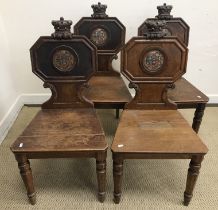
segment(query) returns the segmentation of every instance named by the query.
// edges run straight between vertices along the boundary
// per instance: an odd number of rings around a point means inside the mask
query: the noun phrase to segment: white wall
[[[15,102],[17,96],[17,92],[15,87],[13,83],[13,72],[11,67],[10,52],[9,42],[6,30],[5,29],[4,23],[1,16],[0,17],[0,124],[1,126],[1,121],[4,119],[5,115],[9,110],[10,106]]]
[[[42,83],[31,71],[29,49],[40,35],[49,35],[53,32],[53,28],[50,22],[54,19],[58,19],[62,16],[67,19],[72,19],[75,24],[82,16],[90,16],[92,13],[91,4],[98,2],[91,0],[63,0],[59,1],[49,0],[0,0],[0,69],[1,73],[0,80],[0,121],[1,121],[18,96],[21,94],[41,94],[50,92],[42,87]],[[212,102],[218,103],[218,86],[217,84],[218,72],[217,68],[218,64],[218,29],[217,25],[218,19],[218,11],[217,13],[218,4],[217,0],[211,0],[207,2],[201,0],[197,1],[183,0],[169,0],[165,1],[159,0],[125,0],[121,1],[115,0],[105,0],[101,2],[108,4],[107,15],[118,17],[126,27],[127,34],[126,40],[137,34],[137,28],[147,17],[154,17],[157,13],[156,6],[165,3],[174,5],[172,15],[182,17],[191,26],[190,34],[189,49],[190,49],[187,73],[185,77],[210,97]]]

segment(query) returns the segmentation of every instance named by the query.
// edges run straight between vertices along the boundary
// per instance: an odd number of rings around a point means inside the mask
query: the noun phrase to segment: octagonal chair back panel
[[[39,38],[30,50],[32,65],[32,69],[35,74],[44,81],[44,87],[50,88],[52,92],[52,96],[47,102],[42,105],[42,108],[64,108],[89,107],[93,104],[82,96],[82,91],[85,87],[88,80],[94,73],[97,67],[96,62],[96,48],[85,36],[75,36],[65,29],[63,30],[58,30],[62,27],[70,26],[72,22],[61,19],[60,21],[54,21],[52,24],[60,28],[50,36],[43,36]]]
[[[108,17],[105,13],[107,6],[99,3],[96,5],[92,5],[94,13],[93,13],[92,17],[85,17],[81,18],[77,24],[75,24],[74,28],[75,34],[79,34],[85,36],[95,44],[97,48],[98,60],[98,74],[103,75],[114,75],[119,74],[112,68],[112,60],[117,58],[117,54],[122,48],[125,43],[125,28],[121,22],[115,17]]]
[[[158,12],[158,16],[157,14],[156,18],[149,18],[146,20],[165,20],[167,24],[165,28],[165,32],[167,33],[167,36],[176,36],[182,42],[187,46],[188,46],[189,38],[189,31],[190,29],[188,25],[183,19],[178,17],[174,18],[170,13],[172,9],[172,7],[173,6],[164,4],[161,6],[157,6]],[[139,27],[138,30],[138,35],[142,37],[145,32],[146,34],[147,28],[144,21]]]
[[[157,31],[147,33],[145,37],[133,37],[124,47],[122,55],[122,73],[130,82],[129,88],[135,88],[136,94],[133,100],[125,106],[126,108],[143,109],[169,109],[176,108],[175,104],[168,100],[167,95],[167,88],[183,75],[186,70],[188,48],[175,37],[164,37],[165,33],[161,29],[162,25],[159,24],[155,25],[156,21],[148,21],[147,27],[151,27],[152,29],[157,26]]]

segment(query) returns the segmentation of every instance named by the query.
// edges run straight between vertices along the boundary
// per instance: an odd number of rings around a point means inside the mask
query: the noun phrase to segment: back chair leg
[[[116,109],[116,119],[119,119],[119,109]]]
[[[103,153],[105,154],[99,156],[99,157],[96,158],[96,170],[97,174],[98,188],[98,199],[100,202],[104,202],[105,198],[105,194],[106,194],[105,190],[106,186],[106,153]]]
[[[203,156],[201,155],[197,156],[192,157],[191,162],[190,161],[188,172],[186,185],[186,189],[184,193],[184,205],[187,206],[188,206],[191,200],[193,195],[193,191],[198,177],[201,166],[201,163],[203,159]]]
[[[193,120],[192,127],[195,132],[198,133],[202,120],[204,113],[204,112],[206,105],[205,103],[199,103],[196,108]]]
[[[36,195],[33,182],[32,172],[30,166],[29,160],[27,159],[25,155],[16,155],[16,159],[18,163],[18,168],[19,166],[21,176],[25,185],[27,191],[27,195],[31,204],[34,205],[36,202]]]
[[[117,159],[113,157],[113,171],[114,187],[114,202],[117,204],[119,204],[121,197],[121,187],[122,183],[123,169],[123,160],[121,159]]]

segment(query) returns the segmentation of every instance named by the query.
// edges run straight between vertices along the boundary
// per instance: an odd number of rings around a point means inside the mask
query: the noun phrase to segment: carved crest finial
[[[95,18],[107,18],[108,16],[106,13],[107,5],[101,4],[99,1],[98,4],[94,4],[91,6],[93,10],[93,14],[91,16]]]
[[[166,3],[162,4],[164,5],[158,6],[157,5],[158,12],[158,16],[157,14],[156,18],[164,20],[171,19],[173,18],[172,14],[171,16],[170,13],[173,7],[172,5],[166,5]]]
[[[60,17],[60,20],[53,20],[52,23],[53,27],[54,25],[55,32],[51,34],[52,37],[56,39],[68,39],[72,38],[71,28],[72,22],[71,20],[64,20],[64,18],[62,17]]]
[[[144,36],[148,39],[158,39],[163,37],[167,35],[166,31],[164,29],[166,25],[166,21],[162,20],[146,20],[145,23],[147,29],[145,33],[144,32]]]

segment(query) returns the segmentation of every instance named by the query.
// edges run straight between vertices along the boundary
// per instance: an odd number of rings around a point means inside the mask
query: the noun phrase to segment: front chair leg
[[[20,169],[20,173],[24,183],[27,191],[27,195],[31,204],[34,205],[36,202],[36,195],[33,182],[32,172],[30,166],[29,160],[27,159],[25,155],[16,155],[16,159],[18,163],[18,168]]]
[[[119,204],[121,197],[121,187],[122,183],[123,169],[123,160],[118,159],[114,158],[113,161],[113,171],[114,187],[114,202],[117,204]]]
[[[195,156],[191,159],[191,163],[190,161],[188,172],[186,185],[186,189],[184,193],[184,205],[187,206],[188,206],[191,200],[193,195],[193,191],[198,177],[201,166],[201,163],[203,159],[203,156]]]
[[[102,160],[100,160],[96,159],[96,170],[97,174],[98,188],[98,199],[100,202],[104,202],[105,198],[105,193],[106,195],[105,191],[106,185],[106,157]]]

